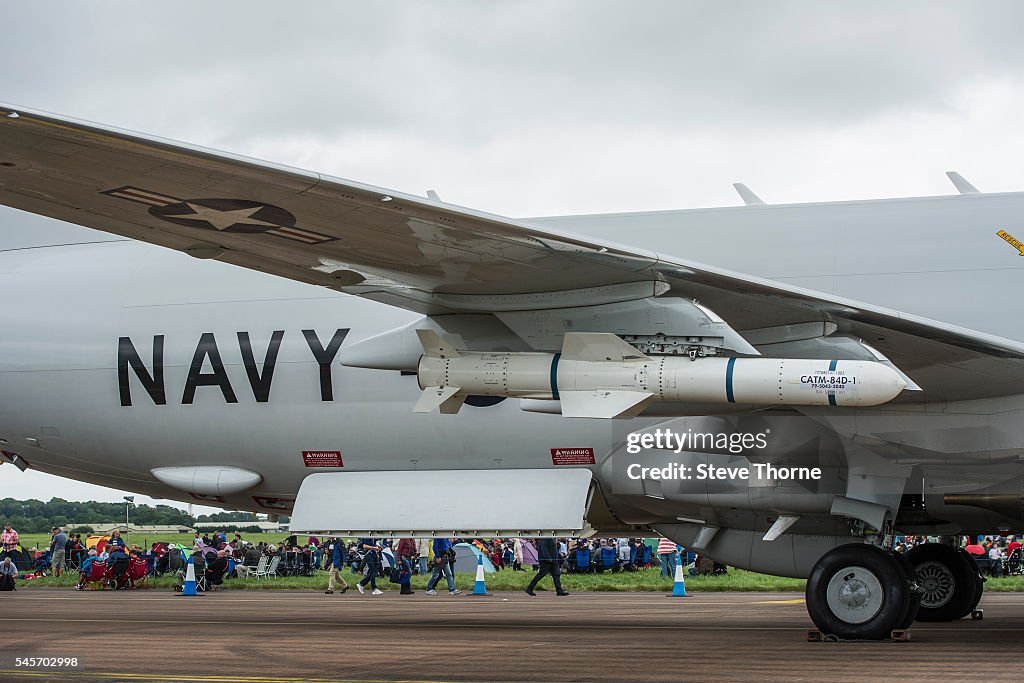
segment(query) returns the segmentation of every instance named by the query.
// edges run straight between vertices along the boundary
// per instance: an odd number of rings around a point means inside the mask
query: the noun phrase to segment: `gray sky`
[[[236,152],[418,194],[436,188],[444,200],[506,215],[536,215],[733,205],[740,202],[729,184],[742,180],[769,203],[951,193],[944,171],[957,169],[984,191],[1023,190],[1024,49],[1020,41],[1024,4],[1016,2],[609,2],[604,0],[519,2],[427,1],[287,5],[249,0],[244,2],[95,2],[3,3],[0,8],[4,37],[0,100]],[[23,478],[22,496],[120,499],[117,493],[37,475]]]

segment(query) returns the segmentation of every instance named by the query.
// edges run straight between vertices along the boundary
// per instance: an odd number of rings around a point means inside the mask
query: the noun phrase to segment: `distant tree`
[[[250,512],[230,511],[227,511],[204,515],[201,515],[195,520],[199,522],[248,522],[257,520],[256,514]]]
[[[45,503],[36,499],[20,500],[5,498],[0,500],[0,521],[9,521],[21,533],[41,533],[49,531],[53,526],[65,527],[69,521],[84,522],[98,522],[119,521],[124,519],[125,507],[123,503],[106,503],[94,501],[83,502],[69,501],[59,498],[54,498]],[[184,511],[167,505],[139,505],[132,508],[131,517],[133,523],[145,525],[173,525],[192,526],[196,520]]]

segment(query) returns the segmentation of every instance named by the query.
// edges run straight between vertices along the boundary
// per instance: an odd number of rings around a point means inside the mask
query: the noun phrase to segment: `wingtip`
[[[959,173],[955,171],[946,171],[946,175],[960,194],[962,195],[971,194],[980,194],[981,192],[972,184],[968,181]]]
[[[743,183],[733,183],[734,188],[747,206],[765,205],[764,201]]]

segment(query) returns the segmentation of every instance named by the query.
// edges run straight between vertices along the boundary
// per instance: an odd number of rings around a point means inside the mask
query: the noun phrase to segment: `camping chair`
[[[281,576],[287,576],[293,573],[297,561],[295,553],[289,551],[284,553],[278,567],[277,573]]]
[[[45,575],[47,571],[52,567],[51,560],[51,552],[48,550],[34,560],[32,568],[34,572],[40,575]]]
[[[145,587],[146,581],[150,574],[149,561],[144,558],[134,557],[130,559],[128,571],[128,579],[129,587],[133,589]]]
[[[186,563],[182,550],[178,548],[171,548],[166,555],[166,571],[172,573],[177,574],[180,572],[184,572]]]
[[[266,555],[261,556],[257,565],[255,568],[251,568],[247,576],[249,578],[254,578],[258,579],[267,577],[268,573],[267,569],[269,560]]]
[[[588,548],[578,548],[573,553],[572,557],[573,559],[570,570],[579,573],[588,573],[592,571],[591,558],[591,550]]]
[[[599,565],[595,568],[599,573],[607,570],[614,572],[618,571],[618,554],[616,548],[606,546],[601,548],[599,558]]]
[[[213,590],[223,585],[224,576],[228,569],[228,561],[224,558],[214,558],[208,565],[204,573],[205,585],[205,590]]]
[[[103,561],[94,560],[91,564],[89,568],[88,574],[85,578],[86,582],[90,589],[95,590],[102,590],[104,587],[103,583],[106,570],[106,565]]]
[[[638,553],[637,565],[643,567],[651,567],[652,552],[652,548],[644,543]]]
[[[278,578],[277,570],[280,564],[281,560],[280,556],[274,556],[270,561],[269,565],[266,572],[266,578]]]
[[[1006,575],[1016,575],[1024,573],[1024,549],[1020,548],[1016,548],[1007,558],[1006,563]]]
[[[129,572],[130,559],[126,554],[119,553],[113,558],[108,558],[106,565],[106,570],[103,577],[106,586],[114,590],[122,589],[129,586],[130,579]]]

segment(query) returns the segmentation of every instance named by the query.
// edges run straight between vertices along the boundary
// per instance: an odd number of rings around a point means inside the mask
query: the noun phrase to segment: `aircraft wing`
[[[0,204],[138,240],[371,299],[426,314],[532,309],[614,298],[619,293],[663,293],[699,300],[739,331],[815,322],[834,322],[838,333],[859,337],[884,354],[924,389],[913,401],[959,400],[1019,393],[1024,376],[1024,344],[914,316],[610,242],[574,235],[421,197],[12,106],[0,105]]]

